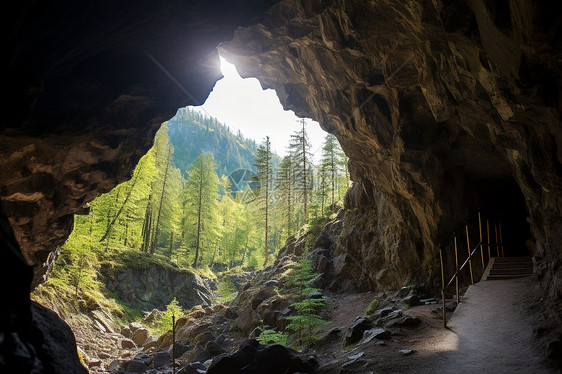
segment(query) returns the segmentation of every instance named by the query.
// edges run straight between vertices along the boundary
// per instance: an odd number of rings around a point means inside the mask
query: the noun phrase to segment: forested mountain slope
[[[238,169],[254,169],[253,164],[255,151],[257,146],[255,140],[247,138],[241,133],[234,134],[227,125],[221,123],[215,118],[204,115],[190,108],[180,108],[175,116],[168,121],[168,134],[175,151],[173,159],[174,165],[186,176],[194,161],[202,151],[213,153],[218,175],[228,175]]]

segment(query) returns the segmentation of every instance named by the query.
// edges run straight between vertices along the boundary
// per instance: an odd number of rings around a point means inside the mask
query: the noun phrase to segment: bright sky
[[[273,151],[282,157],[285,153],[290,137],[301,125],[300,120],[293,111],[284,111],[274,90],[263,90],[256,78],[242,79],[234,66],[221,57],[221,70],[224,78],[217,82],[205,103],[200,107],[193,108],[216,118],[221,122],[229,126],[235,134],[239,129],[244,136],[255,140],[259,144],[264,140],[265,136],[269,136]],[[319,160],[322,144],[326,134],[320,127],[318,123],[306,118],[306,126],[311,148],[315,161]]]

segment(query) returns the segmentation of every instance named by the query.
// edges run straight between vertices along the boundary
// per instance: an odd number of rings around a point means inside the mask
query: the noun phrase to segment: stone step
[[[532,274],[526,274],[528,275],[522,274],[515,274],[511,275],[489,275],[487,278],[487,280],[498,280],[509,279],[522,278],[530,276]]]
[[[498,258],[494,258],[491,267],[489,267],[483,279],[491,280],[510,279],[531,276],[533,271],[533,264],[530,257],[500,257]]]
[[[493,267],[491,271],[492,272],[532,272],[532,268],[517,267],[505,268],[501,268]]]

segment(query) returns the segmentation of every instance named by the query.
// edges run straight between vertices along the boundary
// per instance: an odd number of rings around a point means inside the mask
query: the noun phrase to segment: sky
[[[275,91],[271,89],[263,90],[256,78],[242,79],[234,66],[221,57],[221,70],[224,78],[217,82],[205,103],[200,107],[193,108],[215,118],[228,126],[235,134],[239,129],[245,137],[253,139],[259,144],[269,135],[272,151],[281,156],[285,155],[290,136],[301,127],[301,119],[297,117],[293,111],[285,111],[280,103]],[[306,128],[311,146],[310,150],[313,154],[316,162],[319,158],[322,144],[327,133],[321,129],[318,123],[306,118]]]

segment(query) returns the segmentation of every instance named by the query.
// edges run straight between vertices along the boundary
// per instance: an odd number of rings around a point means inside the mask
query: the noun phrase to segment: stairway
[[[532,275],[533,271],[533,265],[531,257],[497,257],[491,259],[485,272],[481,280],[496,280],[507,279],[520,278]]]

